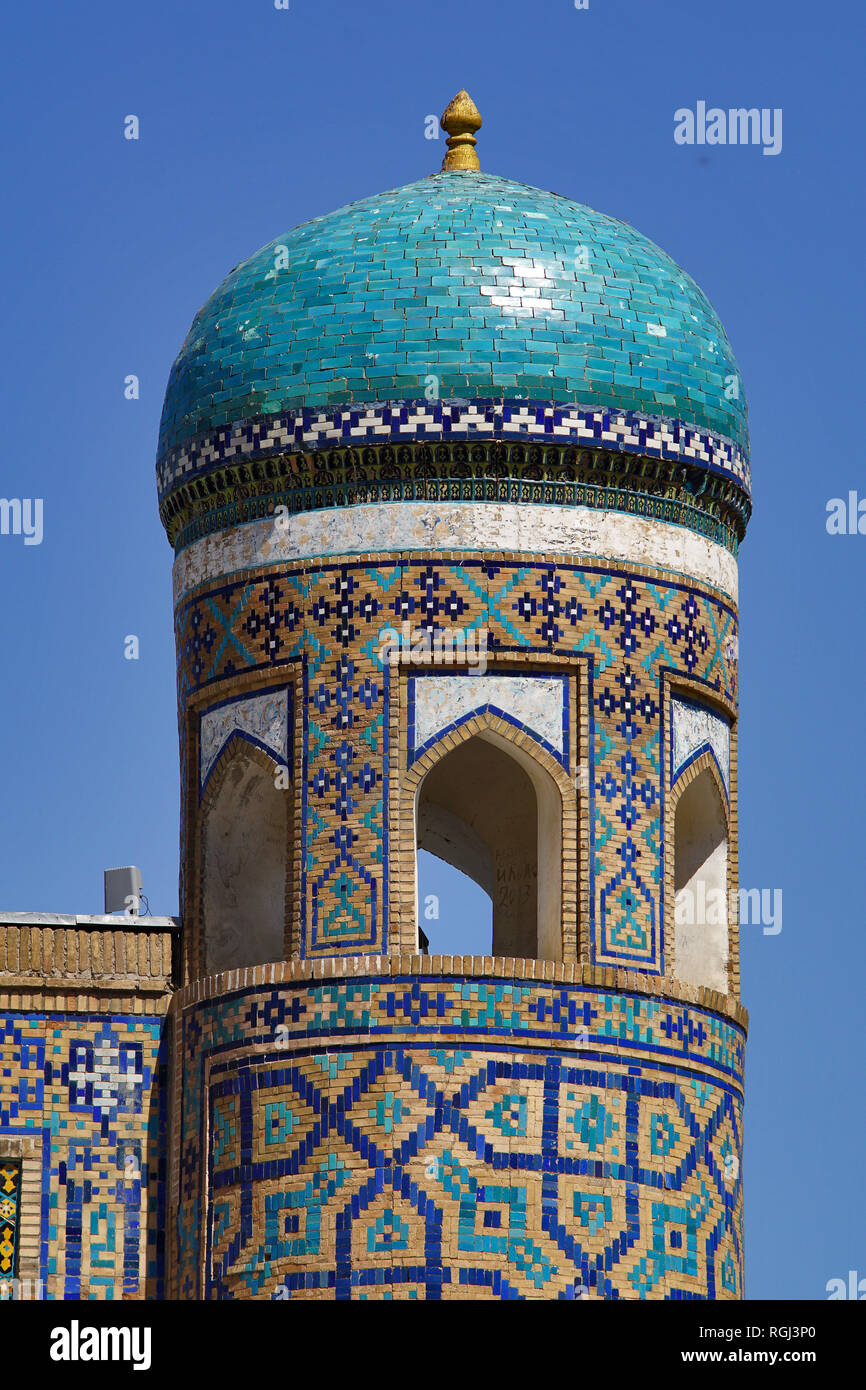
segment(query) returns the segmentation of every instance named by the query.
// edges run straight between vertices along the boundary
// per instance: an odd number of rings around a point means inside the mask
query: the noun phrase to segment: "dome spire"
[[[442,171],[461,170],[480,170],[480,163],[475,148],[476,143],[475,132],[482,126],[482,118],[470,96],[463,88],[452,100],[441,117],[440,125],[448,134],[447,151],[442,164]]]

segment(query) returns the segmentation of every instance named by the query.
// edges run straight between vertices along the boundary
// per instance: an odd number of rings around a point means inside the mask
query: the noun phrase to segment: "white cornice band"
[[[737,560],[725,547],[682,526],[654,519],[584,507],[490,502],[441,503],[400,501],[331,508],[258,520],[217,532],[190,544],[176,558],[173,575],[175,604],[197,586],[224,579],[247,569],[364,554],[422,552],[508,553],[568,556],[570,560],[640,564],[694,579],[720,590],[736,604],[737,598]]]

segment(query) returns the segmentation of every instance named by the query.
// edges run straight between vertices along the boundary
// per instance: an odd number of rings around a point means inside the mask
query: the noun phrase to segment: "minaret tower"
[[[173,549],[182,791],[183,980],[172,1002],[173,1093],[169,1197],[169,1296],[183,1299],[711,1299],[743,1297],[741,1161],[745,1013],[740,1002],[737,916],[737,552],[750,512],[747,409],[737,367],[720,321],[691,277],[632,227],[565,198],[480,171],[475,145],[482,118],[464,91],[441,118],[449,139],[441,172],[300,225],[235,268],[196,316],[167,385],[157,462],[161,513]],[[476,879],[494,901],[491,955],[443,956],[419,934],[415,865],[424,846]]]

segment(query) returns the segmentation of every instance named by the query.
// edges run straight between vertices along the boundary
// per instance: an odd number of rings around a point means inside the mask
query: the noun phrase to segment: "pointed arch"
[[[427,747],[402,778],[399,823],[399,878],[394,895],[402,950],[418,951],[416,908],[418,847],[424,847],[468,874],[492,895],[494,909],[493,954],[552,960],[576,959],[577,935],[576,794],[574,784],[557,759],[534,738],[489,710],[474,715]]]
[[[671,904],[668,941],[673,943],[672,960],[668,951],[668,971],[679,983],[710,988],[727,995],[730,985],[731,936],[736,926],[728,920],[731,897],[731,870],[729,846],[729,802],[715,756],[707,749],[692,762],[675,785],[672,796],[673,853],[668,875],[669,900]]]
[[[285,770],[266,750],[240,732],[235,732],[225,744],[207,779],[201,806],[201,855],[199,959],[201,973],[208,974],[285,959],[291,883],[289,796],[278,783]]]

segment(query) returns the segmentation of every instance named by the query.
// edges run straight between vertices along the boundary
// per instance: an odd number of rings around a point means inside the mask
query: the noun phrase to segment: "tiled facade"
[[[742,1206],[740,1169],[744,1035],[741,1024],[689,1001],[582,984],[580,969],[543,971],[533,962],[413,958],[361,963],[351,978],[314,977],[299,964],[234,973],[176,997],[176,1155],[172,1211],[177,1211],[175,1297],[295,1299],[554,1299],[737,1298],[742,1296]]]
[[[18,1165],[18,1245],[13,1269],[0,1271],[8,1276],[5,1297],[101,1300],[159,1298],[164,1288],[165,1250],[168,1073],[163,1030],[170,993],[175,923],[160,918],[128,931],[116,920],[22,914],[0,920],[0,1161]]]
[[[401,778],[418,753],[411,692],[420,680],[448,679],[437,666],[425,677],[416,668],[382,666],[379,634],[406,621],[433,634],[446,627],[488,633],[488,677],[524,681],[533,673],[564,680],[577,729],[555,753],[572,777],[585,768],[578,834],[584,869],[571,887],[585,903],[576,958],[596,964],[622,965],[656,974],[665,973],[665,905],[661,850],[670,768],[670,691],[697,698],[720,725],[735,714],[737,694],[736,612],[727,596],[656,570],[580,565],[562,557],[359,557],[350,563],[247,572],[187,596],[176,613],[181,703],[186,715],[188,788],[198,782],[197,729],[206,712],[229,697],[291,689],[296,707],[293,799],[297,874],[292,936],[295,954],[310,958],[414,950],[414,923],[398,911],[404,895],[398,854],[407,847],[400,818]],[[186,923],[190,970],[195,978],[201,824],[196,798],[188,791]],[[738,988],[735,939],[730,990]],[[439,728],[435,743],[446,739],[455,723]],[[730,827],[735,859],[735,806]],[[491,706],[480,694],[475,711]]]
[[[244,570],[181,594],[176,622],[187,773],[187,985],[174,1000],[174,1100],[169,1278],[172,1297],[229,1299],[718,1299],[743,1297],[742,1122],[745,1015],[740,1006],[736,924],[731,923],[727,993],[682,986],[667,938],[673,912],[672,823],[675,798],[710,757],[724,770],[728,804],[730,883],[736,884],[736,607],[727,593],[647,565],[581,564],[577,556],[443,554],[364,555]],[[555,777],[562,805],[562,960],[555,962],[423,957],[416,953],[414,800],[425,773],[458,741],[488,728],[522,744]],[[287,962],[196,981],[203,833],[196,731],[225,698],[272,701],[281,690],[295,710],[292,776],[294,882]],[[488,634],[487,672],[381,664],[379,635],[404,623],[434,634],[453,627]]]

